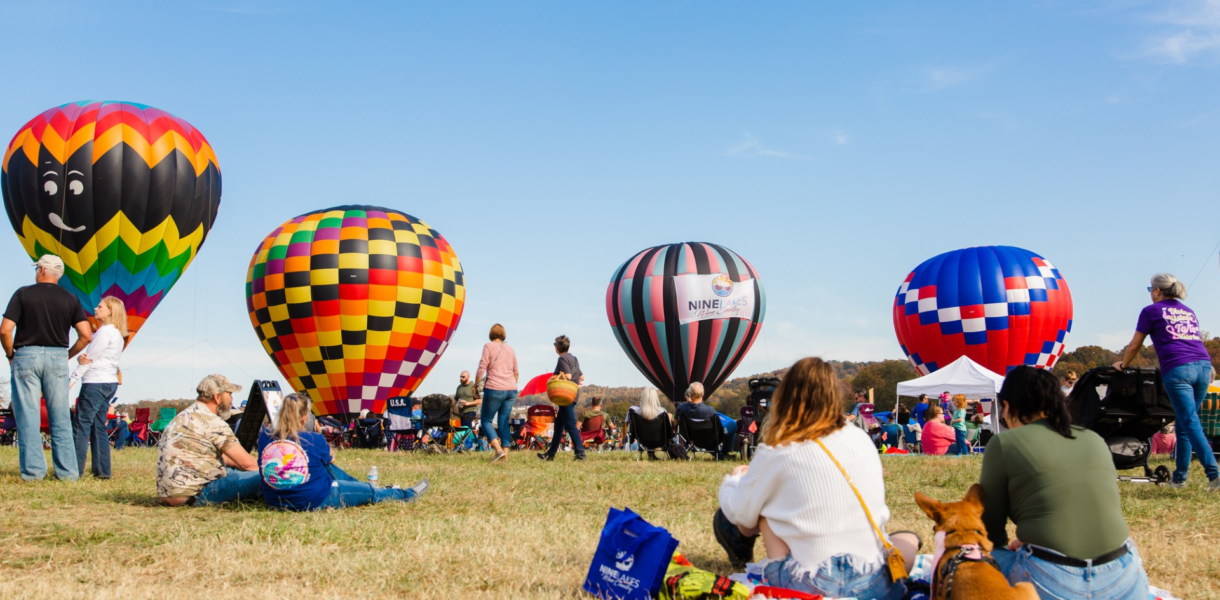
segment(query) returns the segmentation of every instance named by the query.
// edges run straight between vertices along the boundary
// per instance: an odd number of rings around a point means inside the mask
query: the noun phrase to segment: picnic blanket
[[[930,584],[932,569],[934,565],[932,554],[922,554],[918,555],[909,575],[912,581]],[[745,573],[738,573],[728,576],[731,580],[741,583],[751,590],[760,585],[762,571],[756,563],[748,563]],[[1167,591],[1154,587],[1150,587],[1149,600],[1180,600]],[[923,593],[915,592],[907,595],[907,600],[914,600],[928,598]],[[835,599],[827,598],[824,600],[857,600],[853,598],[841,598]],[[753,598],[761,598],[760,595]]]

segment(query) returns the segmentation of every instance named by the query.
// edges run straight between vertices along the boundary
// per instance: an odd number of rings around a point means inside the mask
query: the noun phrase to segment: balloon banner
[[[298,216],[272,231],[255,252],[248,270],[246,291],[248,314],[263,347],[296,392],[307,392],[313,401],[313,411],[319,415],[356,413],[363,409],[384,413],[387,399],[409,395],[416,390],[446,348],[459,323],[465,302],[464,272],[452,248],[440,234],[416,218],[394,210],[369,206],[343,206]]]
[[[893,306],[894,327],[904,354],[920,374],[929,374],[965,355],[1001,376],[1021,364],[1051,369],[1062,353],[1072,326],[1073,306],[1067,282],[1051,263],[1035,253],[1015,247],[989,246],[951,251],[927,260],[910,273],[898,289]]]
[[[737,367],[748,352],[760,331],[765,315],[765,291],[753,266],[731,250],[714,244],[691,242],[652,247],[641,251],[617,269],[607,289],[606,305],[608,318],[620,346],[644,376],[672,400],[680,400],[691,382],[701,382],[709,398]]]
[[[40,114],[20,129],[5,150],[1,186],[8,217],[25,251],[34,259],[49,253],[61,257],[66,271],[59,284],[74,294],[90,315],[103,296],[115,296],[125,303],[130,340],[194,259],[212,227],[221,198],[221,176],[214,152],[203,135],[186,121],[159,109],[135,103],[86,101],[66,104]]]

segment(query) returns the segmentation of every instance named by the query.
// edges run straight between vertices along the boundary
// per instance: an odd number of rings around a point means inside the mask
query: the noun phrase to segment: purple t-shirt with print
[[[1201,330],[1195,313],[1180,301],[1175,299],[1167,299],[1148,306],[1141,311],[1136,330],[1150,336],[1159,360],[1162,373],[1166,373],[1176,367],[1195,361],[1210,361],[1210,357],[1203,343]]]

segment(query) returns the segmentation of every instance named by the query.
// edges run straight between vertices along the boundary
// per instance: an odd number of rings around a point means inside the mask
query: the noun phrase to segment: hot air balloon
[[[196,256],[211,229],[221,199],[221,176],[214,152],[202,134],[183,119],[152,107],[133,103],[83,101],[52,108],[31,120],[17,132],[5,151],[0,186],[10,222],[30,258],[54,253],[65,262],[65,275],[59,283],[79,298],[89,315],[103,296],[114,296],[123,300],[128,312],[127,322],[132,338]]]
[[[606,307],[610,324],[621,347],[644,376],[672,400],[680,400],[690,382],[701,382],[709,398],[740,363],[759,334],[765,314],[765,293],[757,273],[751,264],[729,249],[710,243],[688,242],[653,247],[639,252],[616,270],[607,290]]]
[[[901,347],[911,364],[922,374],[931,373],[964,355],[996,373],[1003,374],[1018,366],[1025,365],[1051,369],[1061,355],[1072,326],[1073,309],[1070,291],[1060,272],[1047,260],[1028,250],[1004,246],[988,246],[951,251],[927,260],[910,273],[898,289],[893,307],[894,326]]]
[[[298,216],[278,227],[261,242],[250,263],[246,284],[247,310],[261,344],[295,391],[309,393],[316,415],[348,415],[364,409],[383,413],[388,397],[407,396],[416,389],[445,350],[460,321],[465,299],[464,274],[451,245],[436,231],[415,217],[391,209],[369,206],[341,206]]]

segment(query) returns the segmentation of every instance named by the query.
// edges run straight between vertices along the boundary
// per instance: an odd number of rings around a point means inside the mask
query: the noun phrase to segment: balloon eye
[[[44,189],[48,195],[55,195],[58,190],[57,184],[53,181],[46,181],[44,185]]]
[[[69,182],[69,190],[75,195],[80,195],[83,191],[83,183],[78,180]]]

